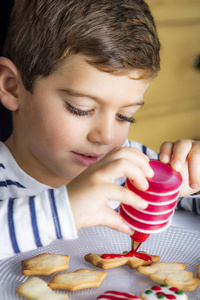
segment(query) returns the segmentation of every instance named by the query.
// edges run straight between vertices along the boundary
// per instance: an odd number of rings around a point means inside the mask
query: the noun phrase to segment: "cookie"
[[[149,265],[153,263],[158,261],[160,258],[159,256],[153,255],[149,255],[152,259],[152,261],[145,261],[136,257],[126,257],[110,259],[104,259],[102,258],[102,254],[95,254],[91,253],[84,256],[85,260],[93,265],[93,266],[98,267],[102,269],[110,269],[127,265],[132,269],[136,268],[139,266]],[[123,252],[123,255],[127,253],[129,252]],[[146,253],[144,252],[139,252],[142,253]]]
[[[61,294],[57,294],[52,291],[45,281],[37,277],[30,277],[24,282],[20,285],[16,291],[17,293],[27,299],[32,300],[47,300],[45,299],[52,300],[64,300],[69,299],[68,295]]]
[[[103,294],[97,297],[97,300],[99,299],[104,300],[108,300],[112,299],[113,300],[117,300],[121,299],[122,300],[130,300],[134,299],[137,300],[141,300],[141,298],[139,298],[139,297],[132,294],[123,292],[115,291],[108,291]]]
[[[29,259],[21,261],[23,275],[39,275],[48,276],[56,272],[67,270],[69,265],[69,256],[67,255],[61,255],[44,253]]]
[[[188,300],[188,298],[186,294],[182,291],[177,288],[169,286],[166,284],[162,284],[159,286],[156,285],[148,289],[142,293],[141,294],[140,296],[142,300],[151,300],[166,299]]]
[[[166,284],[170,286],[175,287],[181,290],[190,291],[191,291],[197,288],[200,282],[199,278],[193,278],[193,273],[185,270],[187,264],[183,263],[177,263],[157,262],[159,263],[155,263],[150,266],[139,266],[137,269],[139,272],[148,277],[152,280],[160,284]]]
[[[56,274],[51,280],[48,285],[53,289],[60,289],[72,291],[76,291],[82,289],[90,288],[99,287],[101,283],[105,278],[107,274],[103,271],[98,271],[86,269],[80,269],[78,270],[73,272]]]
[[[200,262],[197,267],[197,277],[200,278]]]

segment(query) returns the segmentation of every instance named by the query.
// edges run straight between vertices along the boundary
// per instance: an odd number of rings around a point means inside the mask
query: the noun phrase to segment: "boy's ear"
[[[12,61],[7,58],[3,57],[0,57],[0,100],[1,102],[8,110],[13,111],[17,110],[19,105],[18,100],[18,92],[19,84],[20,74],[18,69]]]

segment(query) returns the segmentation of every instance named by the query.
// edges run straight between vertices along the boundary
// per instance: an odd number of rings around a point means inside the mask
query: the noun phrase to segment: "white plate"
[[[0,262],[0,300],[20,300],[24,299],[15,293],[16,289],[27,277],[22,275],[21,261],[44,252],[50,253],[67,254],[70,256],[68,271],[74,271],[81,268],[97,269],[84,260],[84,256],[90,252],[97,253],[120,253],[125,250],[130,250],[131,246],[131,239],[126,235],[104,227],[94,227],[79,230],[79,239],[72,241],[57,241],[46,247],[15,256],[11,258]],[[142,246],[140,250],[143,250],[150,254],[160,255],[160,261],[169,262],[182,262],[187,263],[186,270],[193,271],[194,277],[196,277],[197,271],[197,264],[200,263],[200,236],[196,233],[179,228],[171,227],[162,233],[152,234]],[[155,284],[155,283],[135,270],[131,270],[128,266],[107,270],[107,276],[99,288],[87,289],[74,292],[68,292],[70,299],[77,300],[96,300],[97,296],[103,293],[107,290],[115,290],[129,292],[139,296],[140,293]],[[200,285],[197,289],[191,292],[186,292],[190,300],[200,300]],[[48,282],[53,275],[48,277],[40,277]],[[61,293],[63,291],[56,291]]]

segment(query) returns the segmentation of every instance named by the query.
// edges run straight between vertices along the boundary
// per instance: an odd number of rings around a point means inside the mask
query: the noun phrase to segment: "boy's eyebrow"
[[[72,89],[59,89],[59,91],[67,93],[69,95],[77,97],[85,97],[89,98],[98,102],[102,100],[101,98],[100,100],[100,98],[93,95],[91,95],[83,93],[78,92]],[[134,106],[138,106],[136,105],[143,106],[145,102],[143,100],[142,98],[142,100],[132,104],[128,104],[128,105],[124,107]]]

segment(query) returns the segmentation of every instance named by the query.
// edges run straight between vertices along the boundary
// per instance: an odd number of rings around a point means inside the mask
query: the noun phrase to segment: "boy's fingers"
[[[122,158],[126,157],[129,160],[135,159],[134,158],[136,155],[138,159],[139,158],[143,160],[149,161],[149,158],[144,153],[139,150],[135,148],[122,147],[120,148],[116,148],[109,153],[108,152],[108,156],[109,156],[114,159]]]
[[[109,200],[119,201],[123,203],[124,204],[132,206],[136,208],[143,209],[147,208],[148,204],[147,202],[137,195],[124,187],[116,185],[110,184],[108,184],[103,188],[107,189],[108,196]],[[112,195],[112,198],[110,198],[110,195]]]
[[[182,170],[187,158],[188,154],[190,151],[192,147],[192,141],[190,140],[182,139],[180,140],[179,140],[174,143],[170,142],[166,142],[161,145],[160,151],[160,155],[159,157],[162,162],[166,163],[170,163],[171,165],[174,169],[175,170],[179,172]]]
[[[168,163],[170,162],[171,154],[172,156],[173,147],[173,143],[168,141],[167,141],[163,143],[160,148],[159,160],[164,163]]]
[[[105,226],[110,228],[127,234],[131,236],[132,235],[134,234],[134,230],[129,227],[128,225],[120,215],[115,211],[109,207],[107,207],[104,212],[104,216],[105,216],[102,220],[102,224],[99,225]]]
[[[135,187],[142,190],[146,190],[148,187],[148,182],[146,178],[147,177],[152,177],[154,173],[150,166],[148,162],[147,163],[146,169],[142,168],[139,167],[141,166],[137,166],[133,163],[124,159],[117,159],[119,160],[114,160],[108,163],[99,169],[94,176],[94,180],[99,182],[100,180],[103,182],[108,182],[113,183],[114,180],[121,177],[125,175],[129,178],[133,180],[134,182]]]
[[[125,148],[120,148],[112,152],[112,151],[99,162],[99,168],[106,166],[106,165],[111,163],[112,161],[117,163],[126,162],[135,166],[139,168],[144,172],[147,177],[152,177],[153,175],[153,171],[149,163],[149,159],[147,156],[137,149]],[[124,171],[123,166],[122,164],[122,169],[120,170]]]
[[[187,157],[192,147],[192,143],[191,140],[187,140],[181,139],[183,140],[178,140],[178,141],[174,143],[173,148],[173,156],[172,156],[170,164],[171,164],[172,168],[178,172],[182,171],[187,159]]]
[[[199,189],[200,185],[200,142],[196,142],[192,144],[194,145],[193,146],[188,156],[188,161],[189,179],[189,184],[192,189]]]
[[[179,140],[174,143],[170,142],[166,142],[161,145],[160,152],[160,160],[165,163],[170,163],[173,168],[174,169],[179,172],[183,171],[184,170],[184,166],[187,165],[188,169],[189,183],[190,186],[194,191],[199,189],[200,185],[200,166],[199,168],[200,162],[200,142],[184,139],[180,139],[182,140]]]

